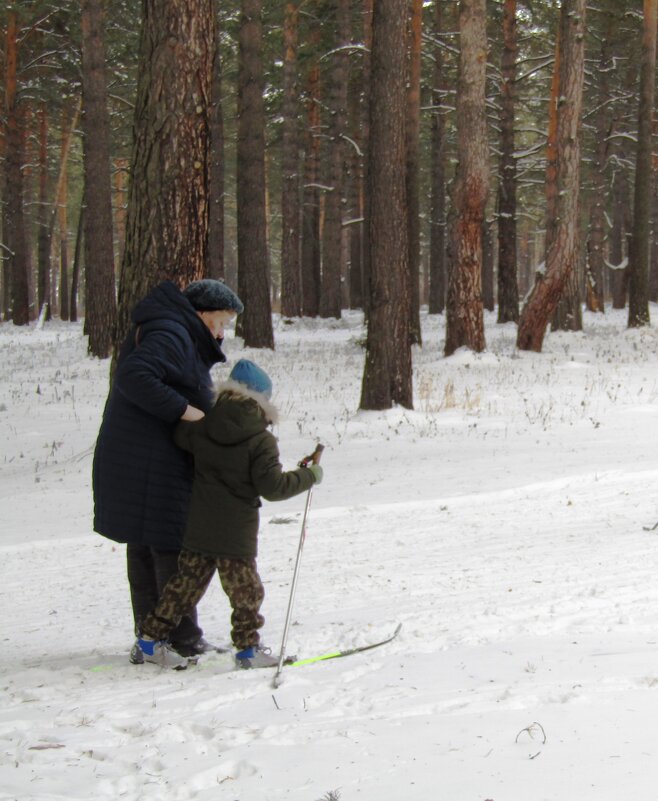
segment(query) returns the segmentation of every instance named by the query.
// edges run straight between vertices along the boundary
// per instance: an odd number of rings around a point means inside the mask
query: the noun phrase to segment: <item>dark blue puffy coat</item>
[[[132,316],[134,327],[122,347],[114,379],[104,412],[93,460],[94,530],[115,541],[146,545],[164,550],[180,550],[189,504],[193,474],[192,458],[173,443],[172,431],[189,404],[208,412],[213,405],[213,393],[209,369],[214,363],[226,361],[219,342],[215,340],[190,303],[172,282],[163,282],[136,306]]]

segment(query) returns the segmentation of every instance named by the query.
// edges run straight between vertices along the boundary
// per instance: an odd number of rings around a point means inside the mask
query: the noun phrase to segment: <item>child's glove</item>
[[[307,467],[313,474],[316,484],[320,484],[323,478],[323,470],[321,466],[317,464],[312,464]]]

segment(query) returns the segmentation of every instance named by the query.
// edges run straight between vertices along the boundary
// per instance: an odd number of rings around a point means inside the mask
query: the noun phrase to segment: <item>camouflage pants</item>
[[[180,553],[177,573],[167,582],[156,606],[145,618],[142,625],[142,634],[157,640],[167,639],[168,635],[178,624],[181,618],[196,606],[205,593],[217,569],[222,587],[228,598],[232,608],[231,622],[232,626],[231,636],[233,644],[238,651],[259,643],[259,630],[265,622],[260,610],[264,597],[264,589],[254,560],[245,560],[208,556],[183,549]]]

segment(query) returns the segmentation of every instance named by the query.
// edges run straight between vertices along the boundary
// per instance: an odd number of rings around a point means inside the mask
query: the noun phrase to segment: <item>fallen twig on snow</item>
[[[542,744],[546,744],[547,740],[546,734],[544,729],[542,725],[538,722],[534,722],[523,729],[518,733],[514,742],[518,743],[519,738],[524,732],[528,734],[531,739],[535,739],[535,734],[537,730],[541,730],[542,740]]]

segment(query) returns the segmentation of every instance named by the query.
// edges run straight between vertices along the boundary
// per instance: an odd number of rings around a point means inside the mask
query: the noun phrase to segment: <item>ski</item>
[[[357,647],[341,651],[337,651],[303,659],[299,659],[290,663],[288,665],[292,667],[310,664],[317,662],[344,657],[363,652],[382,646],[391,642],[397,637],[401,629],[402,625],[400,622],[392,635],[380,641]]]
[[[403,624],[399,623],[392,635],[380,641],[357,647],[340,651],[336,651],[293,661],[284,660],[284,665],[291,667],[299,667],[323,661],[345,657],[371,650],[387,644],[393,641],[398,635]],[[282,674],[280,670],[276,673],[273,682],[273,687],[278,688],[282,680]]]

